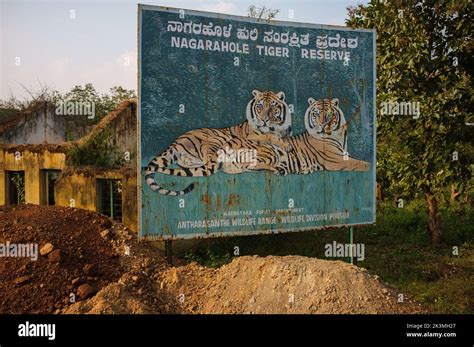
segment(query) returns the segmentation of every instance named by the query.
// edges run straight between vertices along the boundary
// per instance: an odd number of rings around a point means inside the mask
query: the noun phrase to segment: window
[[[120,222],[122,221],[122,183],[120,180],[102,179],[98,179],[98,186],[99,212],[103,214],[108,216],[113,219]]]
[[[6,193],[7,201],[6,201],[8,205],[19,205],[25,203],[25,175],[24,171],[6,171],[6,179],[7,177],[6,186]]]
[[[41,170],[42,190],[41,203],[47,205],[55,205],[55,185],[58,178],[61,172],[60,170]]]

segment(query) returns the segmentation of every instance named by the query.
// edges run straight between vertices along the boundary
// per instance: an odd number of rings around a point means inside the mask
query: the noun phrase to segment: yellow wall
[[[112,170],[103,172],[72,170],[65,170],[55,185],[55,197],[56,205],[61,206],[72,207],[81,208],[94,211],[98,211],[97,190],[97,179],[118,179],[122,180],[122,223],[132,230],[137,231],[137,200],[136,175],[126,176],[121,172]],[[7,152],[0,148],[0,205],[4,205],[6,201],[6,178],[5,171],[25,171],[25,197],[26,203],[35,204],[40,204],[41,190],[41,169],[52,169],[63,170],[67,169],[66,162],[66,155],[62,153],[54,153],[47,151],[36,153],[28,151],[21,151],[21,160],[16,160],[14,152]]]
[[[61,206],[71,206],[71,199],[74,199],[75,207],[96,211],[98,211],[97,188],[97,179],[115,179],[122,180],[122,223],[132,230],[137,231],[137,217],[136,176],[126,177],[119,171],[109,171],[93,174],[76,172],[63,174],[56,184],[55,197],[57,204]]]
[[[97,211],[96,194],[95,178],[92,176],[81,174],[69,174],[65,175],[61,175],[55,186],[55,200],[57,205],[62,206],[66,206],[80,208],[95,211]]]
[[[0,158],[2,158],[0,165],[0,178],[2,183],[0,185],[0,204],[6,204],[6,178],[5,171],[25,171],[25,203],[40,204],[41,189],[40,170],[43,169],[54,169],[63,170],[65,167],[65,153],[52,153],[48,151],[45,151],[41,153],[36,153],[28,151],[13,151],[11,152],[0,150]]]
[[[138,214],[137,205],[137,181],[136,174],[124,181],[123,187],[122,204],[123,208],[122,215],[123,223],[128,226],[131,230],[138,231],[138,223],[137,212]]]
[[[127,176],[123,175],[120,171],[108,171],[96,174],[96,179],[117,179],[122,180],[122,223],[134,231],[138,231],[137,224],[137,184],[136,175],[131,176]],[[93,185],[96,189],[97,184]],[[95,203],[98,203],[97,198]]]
[[[4,160],[4,154],[3,150],[0,150],[0,205],[5,205],[6,201],[6,183],[5,179]]]
[[[6,201],[6,187],[5,174],[4,170],[0,170],[0,205],[5,205]]]

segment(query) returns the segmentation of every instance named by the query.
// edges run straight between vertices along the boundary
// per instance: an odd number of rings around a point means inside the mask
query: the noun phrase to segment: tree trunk
[[[453,184],[452,183],[451,187],[450,202],[454,202],[460,194],[456,189],[455,185]]]
[[[427,203],[428,207],[428,229],[430,233],[432,242],[434,244],[439,244],[441,240],[441,221],[438,209],[438,203],[436,198],[433,194],[429,192],[425,192],[425,199]]]
[[[381,202],[383,200],[383,196],[381,184],[378,181],[376,184],[376,198],[378,202]]]

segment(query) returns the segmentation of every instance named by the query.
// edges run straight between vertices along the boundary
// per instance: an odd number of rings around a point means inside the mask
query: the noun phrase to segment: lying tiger
[[[253,96],[247,107],[247,120],[238,125],[221,129],[206,128],[193,130],[180,136],[168,149],[151,161],[145,173],[146,182],[153,190],[166,195],[183,195],[193,190],[193,183],[181,191],[168,190],[159,186],[154,179],[155,172],[179,176],[209,176],[219,171],[233,174],[252,171],[267,171],[278,175],[305,174],[323,170],[334,171],[368,171],[369,163],[355,159],[347,153],[347,124],[337,98],[316,100],[312,98],[308,99],[309,106],[305,114],[305,132],[295,136],[287,137],[291,132],[291,114],[285,102],[283,93],[262,92],[254,91]],[[218,160],[218,151],[226,147],[237,149],[256,149],[257,164],[253,165],[243,162],[229,162],[223,163]],[[169,168],[173,164],[179,168]]]
[[[279,175],[298,174],[308,174],[319,170],[338,171],[366,171],[370,168],[368,162],[358,160],[347,153],[347,124],[337,98],[331,99],[318,99],[308,98],[309,105],[305,114],[305,122],[306,132],[284,139],[290,144],[284,147],[292,150],[286,151],[276,143],[258,147],[257,155],[258,163],[253,170],[269,171]]]
[[[151,161],[145,171],[145,179],[151,189],[161,194],[176,196],[188,193],[194,189],[193,183],[181,191],[168,190],[157,184],[154,177],[156,172],[170,175],[199,177],[212,175],[218,171],[230,173],[238,173],[253,170],[247,163],[224,163],[219,160],[219,151],[225,148],[240,149],[256,149],[263,146],[269,146],[268,150],[273,151],[273,144],[280,150],[285,152],[290,150],[289,143],[283,139],[291,135],[291,112],[285,101],[285,96],[283,92],[274,93],[270,91],[262,91],[254,90],[252,93],[253,97],[249,102],[246,109],[246,120],[240,124],[225,128],[218,129],[214,128],[203,128],[191,130],[180,136],[165,150]]]

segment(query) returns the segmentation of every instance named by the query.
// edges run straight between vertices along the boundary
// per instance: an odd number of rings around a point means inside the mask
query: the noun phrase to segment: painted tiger
[[[305,127],[311,135],[317,138],[319,137],[325,139],[334,139],[338,141],[346,153],[347,149],[347,130],[348,126],[343,113],[339,106],[339,98],[327,99],[322,99],[316,100],[311,97],[308,100],[309,106],[306,111],[305,116]]]
[[[187,194],[194,189],[194,183],[179,191],[165,189],[156,183],[155,176],[157,172],[169,175],[199,177],[212,175],[219,170],[230,173],[237,173],[252,170],[248,163],[224,163],[219,160],[219,151],[225,148],[237,149],[241,148],[250,149],[255,149],[260,146],[274,144],[285,152],[290,150],[288,142],[283,140],[291,135],[291,112],[285,101],[285,94],[281,91],[277,93],[254,90],[252,93],[253,97],[246,106],[246,120],[239,124],[225,128],[203,128],[191,130],[180,136],[166,149],[150,161],[144,173],[146,182],[151,189],[161,194],[175,196]]]
[[[257,155],[258,161],[254,170],[269,171],[278,175],[299,174],[307,174],[317,171],[325,170],[334,171],[368,171],[369,163],[355,158],[347,153],[347,136],[346,132],[347,124],[340,108],[338,99],[318,99],[308,98],[309,107],[305,113],[305,121],[306,132],[287,138],[291,150],[285,151],[279,146],[273,144],[258,148]]]

